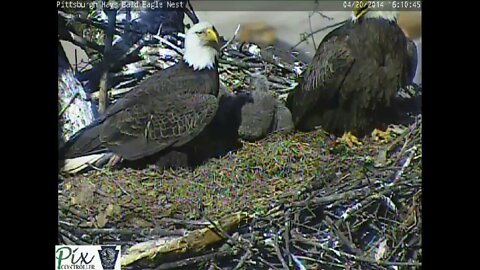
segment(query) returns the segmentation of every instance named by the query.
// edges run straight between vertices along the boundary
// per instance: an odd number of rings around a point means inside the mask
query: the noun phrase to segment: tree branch
[[[99,102],[99,106],[98,110],[100,114],[103,114],[106,110],[108,106],[109,101],[108,97],[109,77],[109,70],[108,63],[110,62],[112,49],[113,37],[115,30],[117,10],[111,9],[103,9],[107,15],[108,19],[108,29],[106,33],[105,40],[104,57],[102,67],[103,65],[103,70],[100,82]]]
[[[291,47],[291,50],[293,50],[299,45],[304,42],[309,38],[315,34],[316,34],[324,30],[338,26],[342,25],[348,21],[349,20],[345,20],[325,27],[319,29],[303,37],[298,43]]]

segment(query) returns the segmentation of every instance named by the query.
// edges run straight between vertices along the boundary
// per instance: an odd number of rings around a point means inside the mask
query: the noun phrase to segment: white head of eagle
[[[398,19],[400,13],[397,11],[371,11],[367,8],[363,9],[354,10],[351,15],[351,19],[353,22],[357,22],[361,17],[365,18],[369,18],[384,19],[392,22],[396,22]]]
[[[183,57],[186,63],[195,70],[201,70],[207,68],[212,69],[215,63],[215,59],[217,55],[219,46],[219,38],[218,33],[213,26],[213,25],[207,22],[201,22],[194,25],[186,32],[185,41],[185,52]]]

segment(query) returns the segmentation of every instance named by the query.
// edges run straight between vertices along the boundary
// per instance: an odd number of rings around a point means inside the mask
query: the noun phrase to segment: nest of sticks
[[[359,146],[347,147],[321,131],[283,135],[274,135],[255,143],[244,142],[244,148],[219,159],[213,159],[192,171],[181,169],[160,171],[153,166],[143,170],[124,169],[117,171],[100,170],[62,179],[59,189],[60,242],[71,244],[122,244],[122,264],[125,269],[181,269],[186,266],[201,269],[405,269],[421,267],[421,199],[422,195],[421,160],[422,155],[421,138],[421,117],[410,127],[391,127],[386,136],[365,138]]]
[[[390,269],[408,269],[421,267],[422,252],[421,235],[422,163],[421,114],[411,126],[391,126],[385,133],[364,137],[359,145],[347,146],[322,130],[306,133],[297,132],[288,135],[274,134],[258,142],[243,142],[243,147],[220,158],[214,159],[192,170],[182,169],[160,170],[154,166],[139,170],[131,169],[116,170],[100,169],[73,176],[59,175],[59,242],[66,244],[111,244],[122,245],[121,269]],[[222,87],[230,92],[250,91],[253,79],[257,74],[267,78],[269,91],[282,100],[296,85],[295,79],[306,66],[300,61],[282,58],[274,48],[260,49],[255,45],[229,40],[224,46],[220,61]],[[166,42],[142,49],[143,59],[135,65],[150,73],[174,63],[182,54]],[[141,80],[125,77],[126,81],[110,91],[110,98],[114,100],[127,92]]]

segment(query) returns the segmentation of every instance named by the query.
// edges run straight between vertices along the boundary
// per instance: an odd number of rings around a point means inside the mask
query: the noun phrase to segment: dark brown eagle
[[[329,33],[322,41],[317,50],[312,62],[304,73],[297,88],[288,96],[287,105],[291,111],[294,123],[297,129],[307,131],[320,127],[329,132],[339,135],[346,132],[351,132],[357,136],[362,136],[372,131],[376,128],[385,128],[385,124],[395,122],[406,107],[401,105],[397,97],[399,89],[411,84],[415,74],[416,66],[416,46],[406,38],[400,27],[396,23],[398,12],[370,11],[362,14],[361,19],[356,17]]]
[[[185,39],[185,53],[182,61],[167,69],[158,72],[141,83],[107,109],[104,115],[82,130],[66,143],[64,150],[65,157],[70,159],[91,154],[97,154],[106,150],[115,154],[127,160],[137,160],[151,155],[168,148],[181,146],[187,143],[197,136],[211,122],[215,115],[218,107],[219,79],[216,59],[219,47],[219,37],[217,32],[211,24],[202,22],[193,26],[187,31]]]

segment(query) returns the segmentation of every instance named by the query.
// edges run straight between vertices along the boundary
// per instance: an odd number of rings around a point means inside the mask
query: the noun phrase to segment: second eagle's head
[[[201,22],[194,25],[186,32],[185,41],[185,48],[184,59],[187,64],[197,70],[208,68],[209,69],[213,69],[215,65],[216,57],[218,53],[220,45],[219,37],[218,33],[213,25],[207,22]]]
[[[365,0],[361,0],[358,4],[353,11],[351,15],[351,20],[356,23],[358,21],[363,17],[364,18],[384,19],[391,22],[397,22],[399,15],[399,11],[385,11],[371,10],[370,6],[370,2],[369,2]]]

